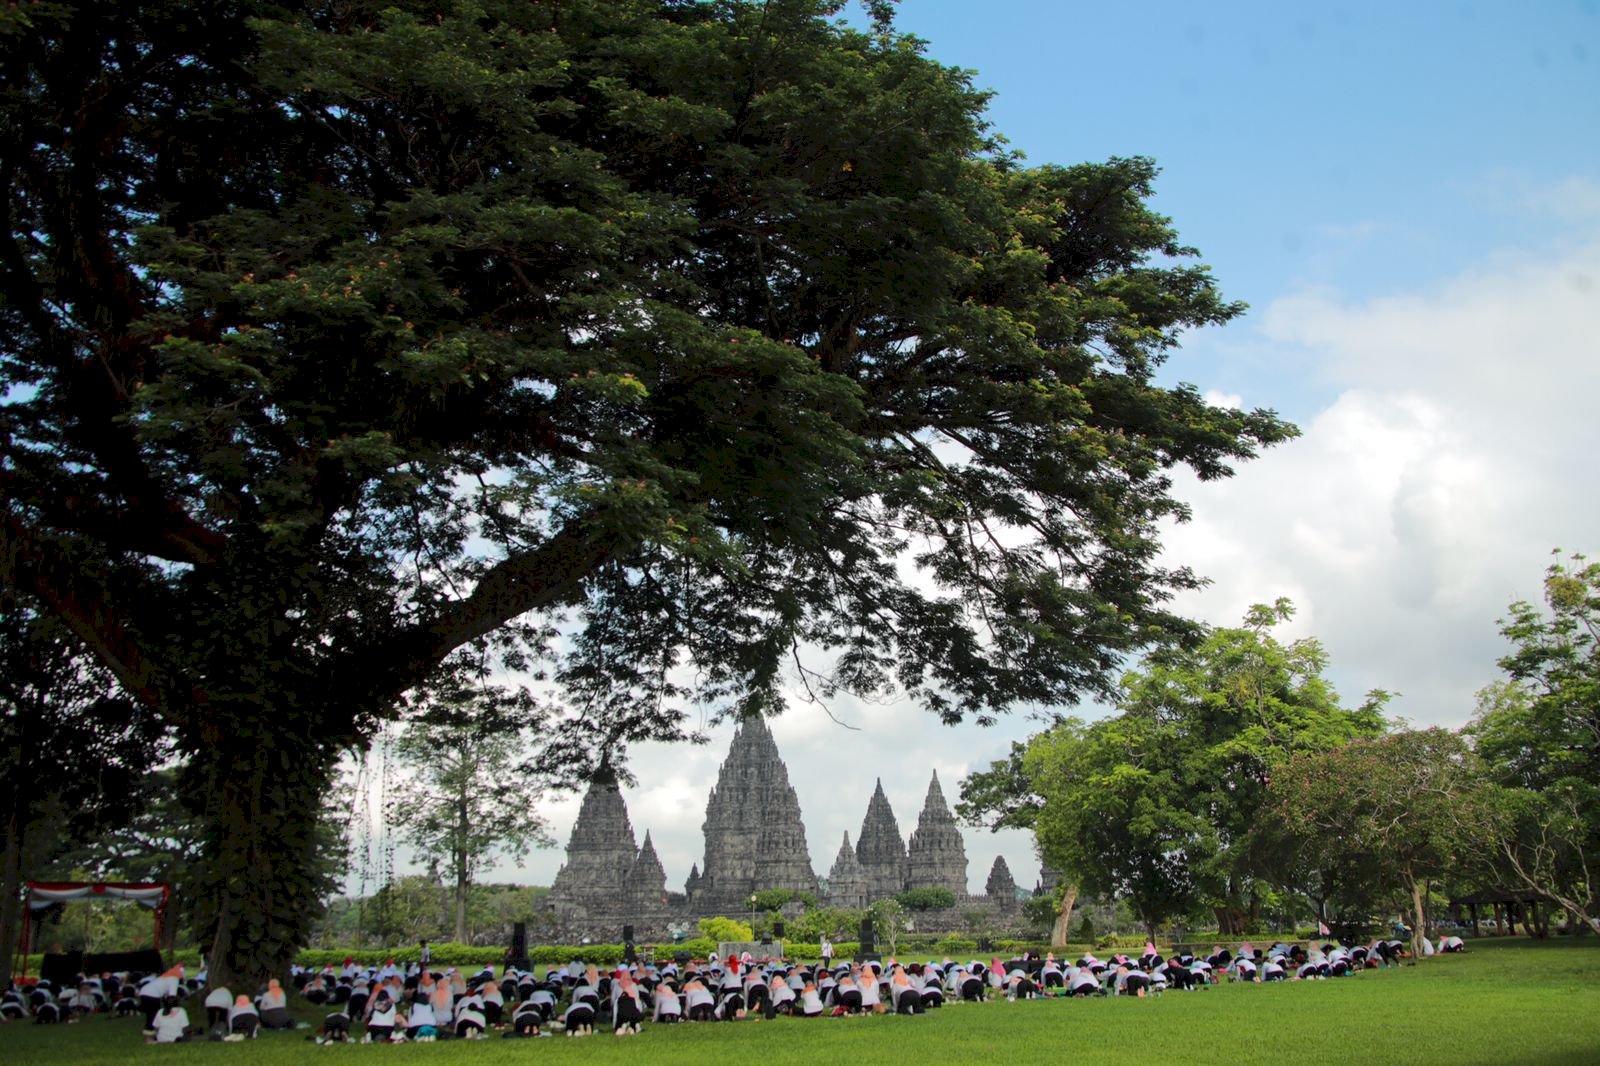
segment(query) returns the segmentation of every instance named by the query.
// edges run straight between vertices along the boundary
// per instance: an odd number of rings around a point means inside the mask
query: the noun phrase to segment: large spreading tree
[[[184,787],[203,814],[204,937],[214,976],[252,978],[284,964],[315,914],[314,817],[334,765],[458,648],[512,630],[549,654],[572,710],[615,746],[671,730],[689,698],[738,714],[774,711],[796,655],[816,691],[904,692],[949,722],[1103,691],[1119,656],[1185,629],[1164,602],[1197,578],[1157,563],[1157,524],[1183,513],[1169,475],[1180,464],[1209,479],[1293,431],[1270,412],[1221,409],[1155,375],[1182,333],[1238,314],[1148,201],[1155,167],[1144,159],[1029,168],[999,146],[968,73],[931,62],[876,9],[867,31],[830,21],[839,5],[808,0],[384,0],[377,2],[88,0],[0,9],[0,272],[0,577],[49,605],[147,710],[172,727],[187,757]]]

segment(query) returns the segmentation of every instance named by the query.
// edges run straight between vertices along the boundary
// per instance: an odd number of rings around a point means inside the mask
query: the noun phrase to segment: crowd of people
[[[959,1003],[1056,997],[1155,996],[1169,990],[1194,991],[1225,981],[1253,983],[1339,979],[1366,969],[1396,965],[1409,951],[1404,941],[1379,939],[1362,946],[1277,943],[1261,950],[1245,942],[1236,952],[1219,946],[1203,957],[1183,950],[1165,958],[1149,943],[1141,955],[1083,956],[1073,961],[1029,954],[1010,960],[867,961],[808,964],[744,956],[662,964],[638,962],[606,970],[580,960],[546,969],[486,966],[474,973],[418,963],[365,968],[349,958],[339,968],[292,969],[288,989],[276,978],[252,995],[207,985],[204,972],[186,979],[182,965],[158,974],[80,975],[76,982],[58,990],[45,980],[0,994],[0,1021],[70,1022],[92,1014],[142,1017],[145,1040],[162,1044],[202,1038],[235,1041],[254,1039],[261,1031],[312,1028],[291,1013],[290,995],[321,1011],[321,1024],[310,1037],[320,1043],[483,1039],[497,1032],[505,1038],[584,1037],[606,1029],[618,1037],[639,1035],[644,1022],[663,1024],[858,1016],[887,1013],[913,1015]],[[1426,952],[1465,950],[1460,938],[1446,937]]]

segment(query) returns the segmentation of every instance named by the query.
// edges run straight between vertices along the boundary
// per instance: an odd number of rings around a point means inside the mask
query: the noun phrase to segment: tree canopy
[[[1343,890],[1371,885],[1396,893],[1402,890],[1411,903],[1413,951],[1419,958],[1426,929],[1425,882],[1468,866],[1463,854],[1474,833],[1489,831],[1479,778],[1467,742],[1458,734],[1435,728],[1423,730],[1403,730],[1379,737],[1358,739],[1333,750],[1298,754],[1275,776],[1261,814],[1262,831],[1300,842],[1304,864],[1316,870],[1344,872]]]
[[[612,746],[678,733],[685,700],[740,714],[781,709],[786,665],[799,660],[815,693],[903,691],[948,722],[1108,691],[1120,655],[1189,629],[1164,603],[1198,578],[1157,562],[1157,524],[1186,512],[1170,490],[1174,466],[1211,479],[1294,431],[1270,412],[1223,409],[1154,376],[1184,331],[1239,314],[1148,200],[1156,170],[1148,159],[1028,168],[989,131],[971,74],[929,61],[877,3],[869,32],[829,21],[839,5],[808,0],[302,3],[87,0],[0,10],[0,173],[6,225],[0,244],[0,473],[4,580],[61,618],[133,696],[175,730],[206,828],[202,880],[213,974],[258,976],[284,962],[314,912],[312,798],[335,762],[461,647],[482,640],[556,680],[583,732]]]
[[[963,787],[963,802],[995,811],[1009,825],[1031,821],[1042,857],[1090,895],[1127,897],[1150,930],[1169,919],[1211,909],[1224,933],[1240,932],[1259,909],[1261,894],[1249,848],[1249,833],[1275,771],[1297,753],[1323,750],[1381,731],[1384,693],[1372,693],[1359,708],[1345,709],[1322,675],[1328,657],[1314,638],[1281,643],[1270,631],[1293,615],[1292,604],[1283,600],[1251,608],[1241,627],[1216,629],[1195,647],[1160,649],[1124,677],[1116,715],[1090,724],[1070,719],[1034,737],[1019,761],[1015,755]],[[1022,802],[1003,797],[1007,780],[1028,790]]]
[[[1553,563],[1546,573],[1544,609],[1523,600],[1513,604],[1500,629],[1514,649],[1499,662],[1509,677],[1480,691],[1478,713],[1470,729],[1489,778],[1498,789],[1493,801],[1500,818],[1484,827],[1483,844],[1508,885],[1550,896],[1572,917],[1600,933],[1600,876],[1593,871],[1600,852],[1600,566],[1579,555]]]

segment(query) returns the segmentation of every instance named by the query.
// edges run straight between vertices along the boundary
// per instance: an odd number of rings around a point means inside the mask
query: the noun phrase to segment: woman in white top
[[[185,1040],[189,1022],[188,1016],[184,1008],[178,1005],[176,997],[168,997],[155,1017],[155,1032],[154,1043],[175,1043]]]
[[[681,1001],[670,985],[663,982],[655,987],[652,993],[653,1008],[652,1021],[670,1024],[680,1022],[682,1015]]]
[[[396,1023],[396,1005],[389,995],[387,989],[380,989],[374,996],[367,1024],[364,1042],[386,1042],[392,1037]]]
[[[410,1039],[416,1039],[422,1027],[429,1026],[437,1029],[439,1024],[432,1006],[426,997],[420,997],[412,1002],[406,1016],[406,1036]]]
[[[886,1009],[882,1001],[880,989],[880,982],[870,964],[862,967],[858,983],[861,995],[861,1010],[876,1013],[884,1013]]]

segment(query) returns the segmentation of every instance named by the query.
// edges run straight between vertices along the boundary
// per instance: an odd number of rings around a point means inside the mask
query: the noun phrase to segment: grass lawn
[[[167,1063],[263,1066],[331,1058],[342,1062],[489,1066],[538,1060],[563,1064],[623,1061],[782,1064],[859,1062],[1112,1063],[1148,1062],[1158,1056],[1174,1062],[1285,1062],[1300,1066],[1319,1063],[1600,1064],[1600,944],[1592,939],[1540,943],[1510,938],[1469,944],[1470,953],[1333,981],[1254,986],[1228,985],[1153,999],[1044,1000],[1018,1003],[954,1004],[924,1016],[802,1020],[649,1027],[638,1037],[619,1040],[601,1032],[587,1039],[501,1040],[379,1046],[309,1044],[304,1033],[265,1034],[255,1042],[145,1046],[136,1020],[96,1018],[73,1026],[0,1025],[0,1065],[60,1063],[113,1066]]]

